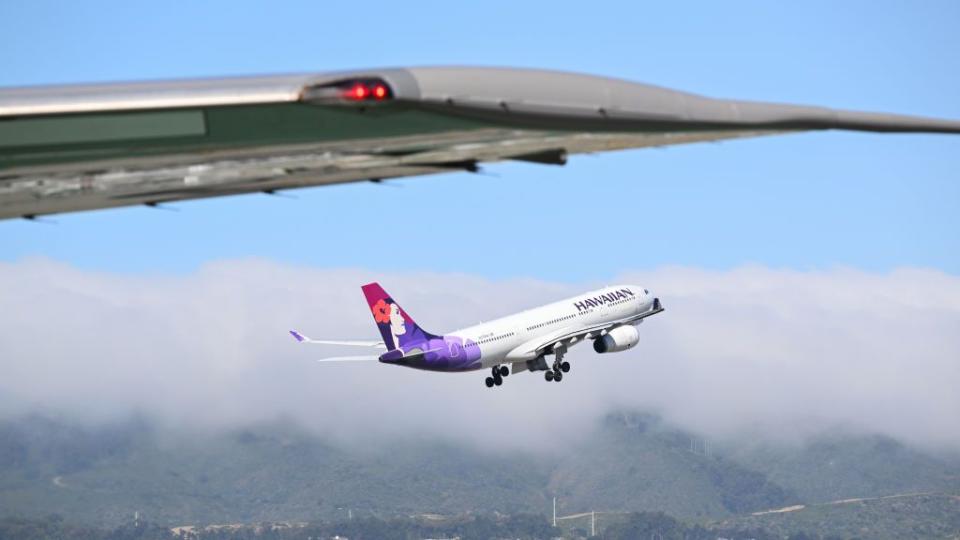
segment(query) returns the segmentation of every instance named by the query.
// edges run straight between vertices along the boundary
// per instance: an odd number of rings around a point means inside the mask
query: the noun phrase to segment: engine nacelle
[[[630,349],[638,344],[639,340],[639,333],[636,327],[631,325],[623,325],[615,328],[605,335],[594,340],[593,345],[594,350],[598,353],[618,352]]]

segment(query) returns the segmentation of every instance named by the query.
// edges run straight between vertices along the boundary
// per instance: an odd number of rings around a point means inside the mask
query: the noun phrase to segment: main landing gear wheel
[[[545,376],[545,380],[549,382],[554,380],[554,375],[553,371],[546,371]]]
[[[562,381],[563,375],[563,373],[559,371],[555,373],[553,378],[555,382],[559,382]]]
[[[485,385],[490,388],[494,386],[499,386],[503,384],[503,378],[509,374],[509,369],[505,366],[493,366],[491,369],[491,375],[485,379]]]
[[[552,370],[555,374],[555,379],[557,375],[562,379],[562,373],[569,372],[570,368],[569,362],[564,361],[560,360],[556,360],[552,366]]]

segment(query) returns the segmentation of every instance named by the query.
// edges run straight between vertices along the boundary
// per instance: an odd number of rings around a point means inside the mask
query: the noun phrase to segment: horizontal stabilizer
[[[371,361],[375,361],[379,359],[379,357],[374,355],[369,355],[365,356],[353,356],[333,357],[318,359],[315,361],[320,362],[348,362]]]
[[[292,337],[301,343],[338,346],[353,346],[362,347],[385,348],[383,342],[379,341],[362,341],[340,340],[314,340],[294,330],[290,330],[289,332]]]

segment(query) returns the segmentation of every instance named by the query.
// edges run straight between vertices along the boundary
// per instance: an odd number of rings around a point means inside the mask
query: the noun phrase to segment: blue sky
[[[190,272],[207,261],[258,256],[306,266],[471,273],[496,278],[522,276],[565,281],[598,280],[631,270],[680,265],[725,269],[752,263],[800,270],[848,265],[873,272],[916,265],[960,274],[960,136],[882,135],[833,132],[574,157],[565,168],[504,163],[487,167],[488,175],[452,174],[397,181],[396,187],[359,184],[296,191],[297,200],[254,195],[175,204],[179,212],[134,208],[57,216],[57,225],[0,221],[0,261],[42,255],[87,269],[140,273]],[[955,55],[960,49],[960,2],[667,3],[595,2],[574,9],[553,3],[365,2],[0,2],[0,86],[14,85],[326,70],[370,66],[449,64],[532,66],[610,75],[717,96],[960,118],[960,76]],[[424,247],[413,252],[398,237],[413,239]]]

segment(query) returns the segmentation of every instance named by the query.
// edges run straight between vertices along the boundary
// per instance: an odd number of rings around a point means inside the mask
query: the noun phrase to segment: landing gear
[[[569,372],[570,368],[570,363],[562,360],[567,348],[558,346],[554,348],[555,359],[552,365],[552,369],[547,370],[545,374],[545,380],[559,382],[563,380],[563,373]]]
[[[491,388],[494,386],[499,386],[503,384],[503,378],[509,375],[509,369],[505,366],[494,366],[491,370],[491,375],[493,376],[486,377],[485,382],[486,387]]]

